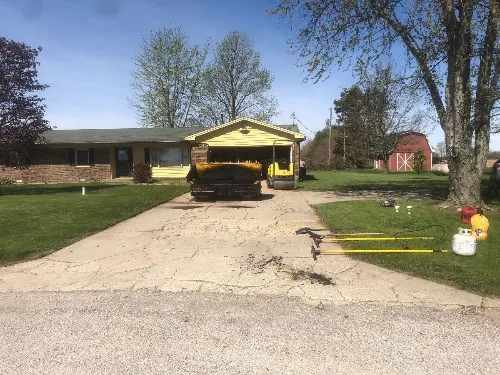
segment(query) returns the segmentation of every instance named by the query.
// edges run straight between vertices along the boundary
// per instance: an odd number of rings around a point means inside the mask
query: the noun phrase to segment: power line
[[[318,132],[316,131],[317,132],[312,131],[305,126],[300,120],[297,116],[296,118],[295,112],[292,113],[292,118],[293,120],[297,120],[306,130],[315,135]]]

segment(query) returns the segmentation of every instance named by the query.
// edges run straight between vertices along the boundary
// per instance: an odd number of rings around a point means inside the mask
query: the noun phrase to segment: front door
[[[132,161],[132,148],[117,148],[115,156],[116,158],[116,177],[124,177],[131,176],[131,171],[133,162]]]

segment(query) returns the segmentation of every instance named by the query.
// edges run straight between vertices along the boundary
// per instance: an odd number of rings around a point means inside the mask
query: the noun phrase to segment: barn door
[[[397,170],[408,171],[413,170],[413,153],[397,153]]]

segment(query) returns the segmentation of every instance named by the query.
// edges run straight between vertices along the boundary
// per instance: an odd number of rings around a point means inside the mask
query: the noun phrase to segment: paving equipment
[[[313,240],[318,247],[320,243],[338,243],[348,241],[389,241],[412,240],[434,240],[434,237],[376,237],[344,238],[334,238],[330,237],[326,238],[317,238],[313,237]]]
[[[294,165],[285,158],[276,158],[276,154],[275,149],[276,143],[281,141],[277,140],[273,142],[273,157],[272,164],[268,165],[267,178],[267,186],[276,190],[291,190],[295,188],[294,177]]]
[[[190,184],[191,195],[197,199],[212,199],[218,197],[229,197],[261,199],[261,186],[262,166],[258,163],[217,163],[197,163],[191,166],[190,170],[187,176],[187,180]]]
[[[347,250],[340,249],[330,250],[321,250],[313,246],[311,248],[311,254],[314,260],[317,260],[317,255],[333,255],[338,254],[361,253],[446,253],[449,251],[447,250],[420,249],[371,249],[351,250],[347,249]]]

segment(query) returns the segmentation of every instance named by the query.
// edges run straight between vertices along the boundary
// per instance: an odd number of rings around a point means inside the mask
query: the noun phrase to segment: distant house
[[[11,168],[0,165],[0,177],[5,177],[24,182],[63,182],[100,181],[131,176],[133,165],[140,163],[151,164],[154,178],[185,178],[192,163],[212,161],[228,162],[257,161],[264,164],[273,158],[273,145],[276,145],[276,157],[284,158],[294,163],[294,174],[299,178],[300,144],[306,138],[295,125],[276,126],[247,118],[241,118],[215,127],[153,128],[101,129],[69,130],[52,130],[44,134],[45,144],[40,145],[40,153],[21,168]]]
[[[413,170],[413,153],[419,149],[423,149],[426,159],[426,169],[429,170],[432,168],[432,152],[434,151],[431,147],[425,134],[417,132],[407,132],[391,135],[390,144],[394,145],[391,150],[388,162],[388,169],[392,171],[409,171]],[[376,169],[384,169],[384,159],[380,148],[375,148],[374,167]]]

